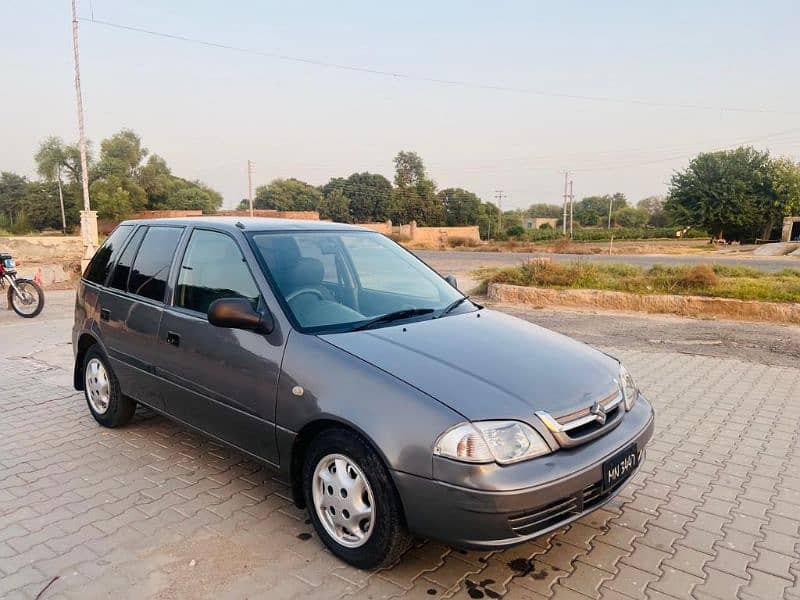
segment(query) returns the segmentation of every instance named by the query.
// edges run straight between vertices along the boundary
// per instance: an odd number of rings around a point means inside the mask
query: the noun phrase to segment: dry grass
[[[764,272],[748,267],[702,264],[691,266],[667,266],[657,264],[648,269],[628,264],[604,264],[581,261],[562,263],[542,261],[529,261],[517,267],[502,269],[485,269],[476,273],[482,282],[481,289],[485,290],[489,282],[527,286],[559,288],[612,290],[644,294],[678,294],[766,301],[789,302],[800,302],[800,269],[787,269],[774,273]]]

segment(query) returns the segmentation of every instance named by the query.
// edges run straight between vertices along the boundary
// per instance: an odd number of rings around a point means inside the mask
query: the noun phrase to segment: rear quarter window
[[[84,278],[88,281],[101,285],[105,283],[111,266],[116,256],[121,250],[133,229],[133,225],[121,225],[114,230],[104,243],[97,251],[88,266],[84,274]]]
[[[167,280],[174,255],[183,230],[183,228],[153,226],[148,228],[132,267],[128,283],[128,291],[133,294],[145,297],[160,302],[164,301]]]

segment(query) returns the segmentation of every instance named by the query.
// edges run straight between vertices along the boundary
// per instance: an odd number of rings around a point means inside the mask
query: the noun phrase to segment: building
[[[546,225],[554,229],[557,227],[559,219],[557,218],[535,217],[525,217],[523,220],[523,225],[526,230],[539,229]]]

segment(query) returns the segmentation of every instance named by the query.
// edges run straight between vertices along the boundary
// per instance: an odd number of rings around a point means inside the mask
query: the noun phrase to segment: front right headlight
[[[529,425],[516,421],[481,421],[472,423],[464,423],[447,431],[440,436],[434,447],[434,454],[468,463],[483,463],[496,462],[500,464],[508,464],[537,457],[551,452],[550,448],[541,436]]]
[[[619,374],[620,386],[622,390],[625,408],[627,412],[632,408],[638,396],[638,389],[632,377],[626,368],[620,363],[620,370]]]

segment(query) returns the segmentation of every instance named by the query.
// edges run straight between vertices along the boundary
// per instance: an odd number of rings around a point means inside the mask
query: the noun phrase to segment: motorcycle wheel
[[[16,314],[24,318],[33,318],[40,314],[44,307],[44,293],[40,286],[32,280],[22,279],[18,279],[14,282],[20,293],[18,295],[13,287],[9,287],[8,294],[8,302]]]

